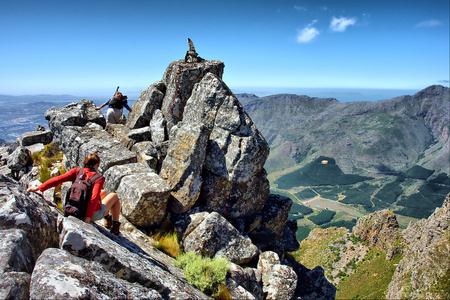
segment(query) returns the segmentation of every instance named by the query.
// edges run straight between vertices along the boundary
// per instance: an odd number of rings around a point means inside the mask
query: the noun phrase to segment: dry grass
[[[182,253],[180,247],[176,231],[166,232],[159,231],[154,235],[151,237],[153,238],[155,242],[153,245],[156,248],[164,252],[170,256],[176,258]]]

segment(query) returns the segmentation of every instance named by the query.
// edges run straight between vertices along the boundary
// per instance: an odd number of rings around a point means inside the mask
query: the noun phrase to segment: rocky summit
[[[133,106],[125,124],[108,124],[91,100],[84,100],[61,107],[52,107],[45,114],[53,140],[65,155],[66,169],[81,166],[87,154],[95,152],[101,157],[100,171],[106,179],[105,190],[118,193],[122,205],[121,218],[123,230],[121,236],[113,236],[99,224],[87,224],[73,217],[65,218],[40,195],[26,192],[26,187],[35,173],[14,169],[18,178],[13,179],[6,166],[2,167],[0,181],[0,251],[2,259],[0,271],[0,298],[81,298],[206,299],[206,295],[187,283],[181,269],[174,266],[173,259],[153,247],[152,240],[147,234],[156,232],[168,224],[175,226],[183,251],[192,251],[207,257],[223,256],[233,263],[225,281],[233,299],[276,299],[281,295],[286,299],[297,297],[304,299],[332,299],[337,291],[326,279],[320,268],[312,270],[284,259],[284,252],[297,250],[299,246],[295,238],[296,225],[286,221],[293,200],[283,196],[270,194],[269,183],[263,166],[269,154],[268,144],[236,97],[222,80],[224,62],[199,59],[194,61],[180,60],[172,62],[165,72],[162,79],[146,88]],[[2,153],[2,158],[12,155],[12,151],[8,150]]]

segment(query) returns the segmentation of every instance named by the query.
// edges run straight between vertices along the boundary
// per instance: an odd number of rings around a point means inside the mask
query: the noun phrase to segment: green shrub
[[[219,287],[225,284],[226,275],[230,267],[230,263],[224,258],[220,257],[212,259],[208,258],[204,258],[192,252],[189,252],[179,255],[175,262],[175,266],[181,267],[184,271],[184,277],[189,283],[203,292],[209,295],[213,295],[219,292]]]

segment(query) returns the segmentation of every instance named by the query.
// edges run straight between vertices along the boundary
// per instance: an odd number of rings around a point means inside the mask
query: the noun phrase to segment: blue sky
[[[232,90],[247,91],[259,89],[280,91],[296,88],[340,88],[401,89],[419,90],[434,84],[449,86],[449,0],[410,0],[372,1],[364,0],[234,1],[170,1],[129,1],[0,0],[0,93],[13,95],[36,94],[110,95],[119,84],[124,93],[138,93],[154,82],[161,79],[166,68],[174,60],[183,59],[188,48],[187,37],[191,38],[200,56],[209,60],[222,60],[225,64],[224,81]]]

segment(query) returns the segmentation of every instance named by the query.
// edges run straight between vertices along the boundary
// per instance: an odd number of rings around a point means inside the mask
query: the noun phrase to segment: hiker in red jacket
[[[96,180],[93,186],[91,196],[87,206],[87,210],[84,220],[87,224],[92,221],[97,221],[104,218],[104,224],[106,228],[110,229],[110,232],[116,235],[120,234],[120,221],[119,223],[120,205],[118,195],[114,193],[107,194],[106,191],[102,190],[105,180],[103,176]],[[26,190],[28,191],[35,192],[39,191],[43,192],[64,182],[70,181],[74,182],[81,169],[77,168],[74,168],[62,175],[50,179],[37,187],[31,187]],[[98,155],[94,153],[87,155],[83,165],[83,174],[90,178],[91,178],[96,174],[100,164],[100,159]],[[112,215],[109,214],[110,210]]]

